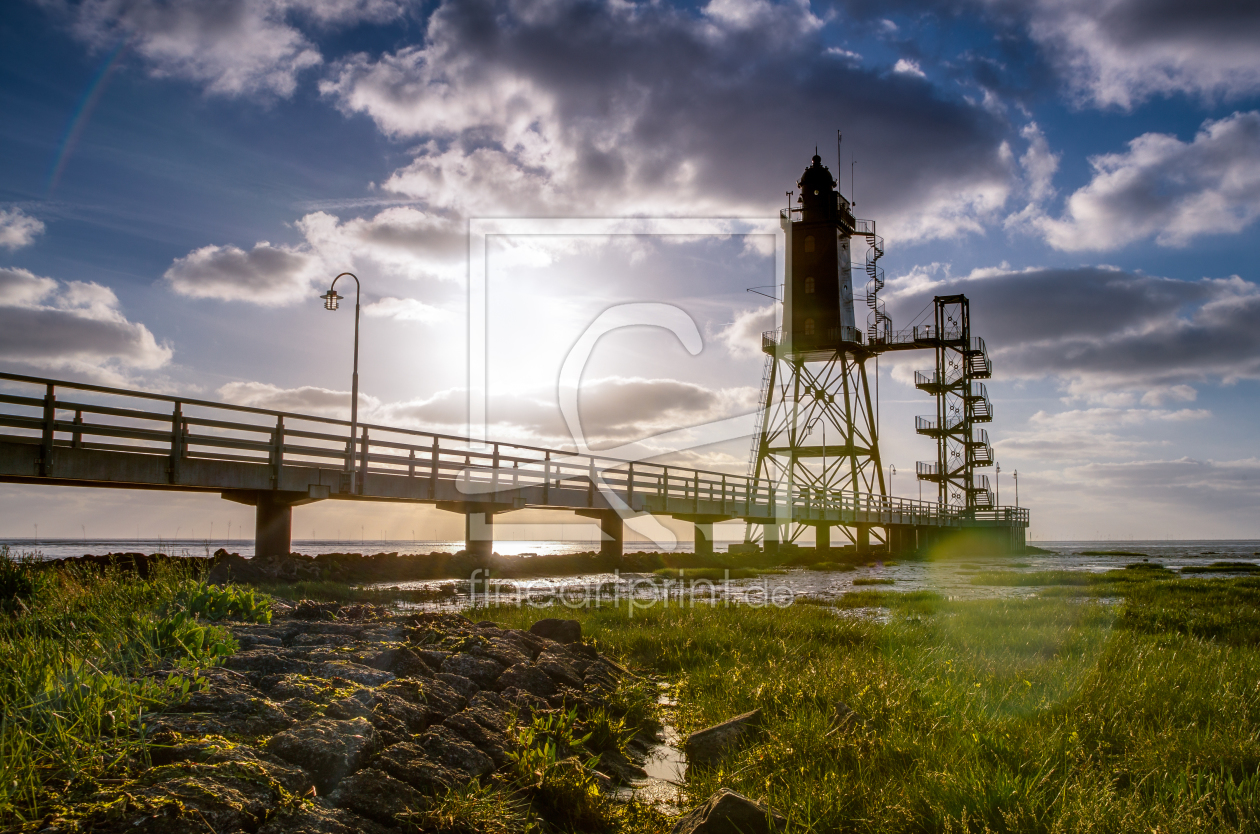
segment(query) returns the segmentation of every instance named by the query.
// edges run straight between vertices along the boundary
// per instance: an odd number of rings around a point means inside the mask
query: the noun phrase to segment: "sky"
[[[469,223],[490,218],[774,218],[817,148],[862,217],[874,219],[886,241],[884,297],[895,328],[909,324],[937,294],[964,292],[993,361],[991,438],[1000,467],[1000,501],[1032,508],[1031,539],[1260,538],[1260,292],[1255,265],[1260,259],[1260,6],[1235,0],[887,0],[711,0],[707,3],[486,0],[10,0],[0,14],[0,370],[332,416],[348,416],[352,314],[325,312],[318,298],[335,274],[351,270],[363,281],[360,419],[458,434],[467,431]],[[534,445],[573,445],[556,400],[560,365],[586,328],[607,308],[632,301],[675,305],[693,320],[704,344],[695,355],[666,330],[621,329],[600,339],[581,378],[581,426],[595,449],[754,410],[761,376],[760,332],[774,326],[774,309],[747,288],[775,284],[773,238],[763,235],[528,234],[490,237],[486,250],[488,417],[492,437]],[[202,495],[0,485],[0,536],[186,536],[252,528],[251,509]],[[918,497],[913,462],[934,458],[931,440],[914,435],[912,418],[933,408],[911,382],[930,354],[885,355],[878,367],[882,452],[897,496]],[[295,537],[458,537],[463,520],[428,508],[325,503],[295,510]],[[747,471],[747,440],[678,452],[672,460],[738,474]],[[565,514],[525,511],[502,521],[569,523]]]

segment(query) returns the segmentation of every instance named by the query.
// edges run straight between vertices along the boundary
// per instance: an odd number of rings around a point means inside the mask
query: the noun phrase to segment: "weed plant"
[[[226,629],[206,623],[198,614],[225,610],[219,596],[207,597],[186,568],[171,563],[157,567],[147,580],[114,569],[42,569],[0,550],[0,572],[10,603],[0,615],[0,807],[0,826],[37,820],[49,808],[93,787],[95,780],[115,776],[147,761],[142,716],[185,696],[199,681],[195,672],[237,648]],[[234,600],[227,608],[243,606],[250,596],[228,592]],[[255,612],[265,609],[264,601],[255,598]]]
[[[680,729],[684,734],[759,707],[764,713],[761,735],[714,767],[691,769],[686,787],[695,803],[724,786],[769,803],[803,831],[914,832],[1151,832],[1256,831],[1260,821],[1260,579],[1173,579],[1151,566],[1117,571],[1065,597],[951,601],[933,593],[865,590],[844,597],[845,608],[879,607],[892,613],[887,622],[838,615],[819,606],[768,607],[678,606],[636,610],[633,619],[615,609],[568,611],[603,648],[677,681]],[[491,616],[509,625],[524,625],[547,612],[501,609]]]

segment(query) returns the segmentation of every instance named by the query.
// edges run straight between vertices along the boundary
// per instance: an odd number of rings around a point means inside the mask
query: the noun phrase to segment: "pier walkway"
[[[744,476],[501,442],[488,442],[395,427],[361,424],[359,437],[352,439],[349,421],[0,372],[0,482],[93,487],[214,492],[229,500],[256,506],[256,554],[289,553],[293,507],[321,500],[419,502],[464,515],[467,545],[471,552],[489,553],[493,544],[493,515],[529,508],[568,510],[600,521],[604,555],[621,556],[625,522],[645,515],[666,516],[695,523],[697,553],[711,552],[714,522],[738,520],[767,525],[795,522],[849,527],[864,532],[873,526],[885,528],[893,549],[912,548],[945,531],[974,527],[1022,550],[1029,512],[1016,506],[963,511],[929,502],[860,493],[818,494],[805,490],[786,491]]]

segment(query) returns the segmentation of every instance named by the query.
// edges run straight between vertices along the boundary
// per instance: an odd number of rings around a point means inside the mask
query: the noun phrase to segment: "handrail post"
[[[430,467],[430,499],[436,499],[437,495],[437,484],[439,468],[439,440],[437,436],[433,437]]]
[[[357,487],[356,493],[360,495],[364,494],[364,483],[368,465],[369,445],[369,434],[366,426],[362,428],[360,458],[360,463],[358,468]]]
[[[55,430],[55,392],[53,383],[47,383],[44,405],[41,448],[39,467],[39,476],[47,476],[51,473]]]
[[[634,461],[629,462],[627,481],[627,505],[633,510],[634,488]]]
[[[544,465],[543,494],[543,504],[548,504],[550,497],[550,469],[551,451],[545,452]]]
[[[491,488],[491,501],[497,498],[499,475],[500,457],[500,445],[494,442],[493,446]]]
[[[592,455],[588,460],[589,465],[588,478],[589,483],[588,488],[588,507],[594,508],[595,502],[595,486],[596,472],[595,459]]]
[[[415,467],[415,448],[409,449],[408,464],[408,477],[410,478],[414,477]]]
[[[170,460],[168,471],[168,479],[170,484],[178,484],[181,476],[181,462],[184,456],[184,445],[182,407],[181,402],[176,401],[173,406]],[[78,422],[78,414],[75,421]]]
[[[76,428],[73,433],[72,438],[72,448],[79,449],[83,449],[83,443],[81,427],[83,423],[82,414],[82,410],[76,410],[74,421]]]
[[[284,416],[278,416],[275,430],[273,436],[272,462],[273,468],[272,481],[274,490],[280,489],[281,475],[283,463],[284,437]]]

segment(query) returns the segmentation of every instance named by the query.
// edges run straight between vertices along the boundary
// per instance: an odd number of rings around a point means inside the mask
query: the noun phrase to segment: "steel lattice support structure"
[[[866,267],[876,293],[882,284],[882,271],[876,263],[883,252],[882,241],[875,233],[875,222],[856,220],[830,173],[816,154],[799,182],[799,207],[790,207],[780,214],[787,241],[781,329],[764,334],[762,348],[767,355],[758,425],[750,458],[750,476],[781,494],[827,502],[842,494],[887,496],[878,449],[878,428],[867,376],[866,360],[875,355],[864,343],[854,307],[851,247],[853,237],[864,238],[871,244]],[[803,532],[804,525],[788,518],[766,528],[766,546],[783,537],[792,542]],[[869,527],[860,526],[844,533],[861,548],[868,544]],[[819,548],[830,546],[830,525],[814,523]],[[876,316],[870,328],[873,334],[887,327],[881,308],[867,299]]]
[[[971,336],[968,298],[962,294],[935,298],[933,332],[923,334],[920,340],[933,342],[937,367],[929,374],[915,372],[915,386],[935,396],[936,411],[934,415],[916,417],[916,432],[937,440],[937,460],[916,464],[918,479],[938,484],[938,504],[962,512],[995,506],[987,476],[976,474],[976,469],[994,463],[987,432],[975,426],[992,420],[992,411],[985,386],[977,380],[990,377],[991,368],[982,340]]]
[[[837,493],[886,495],[878,447],[878,431],[866,371],[867,352],[838,350],[825,357],[789,352],[784,345],[767,338],[768,394],[762,401],[761,430],[757,436],[752,475],[757,482],[767,484],[779,494],[810,497],[821,503]],[[829,528],[818,527],[816,535],[822,547],[829,545]],[[784,537],[791,542],[804,530],[796,524]],[[863,533],[842,528],[853,542],[862,541]]]

